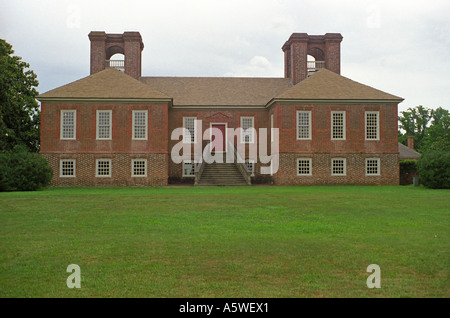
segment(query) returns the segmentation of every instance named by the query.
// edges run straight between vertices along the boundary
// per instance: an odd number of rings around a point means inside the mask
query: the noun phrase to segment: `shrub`
[[[417,160],[403,160],[399,162],[400,168],[400,183],[403,184],[407,184],[412,183],[412,180],[411,175],[415,176],[416,174],[417,176]]]
[[[450,151],[428,151],[423,154],[418,163],[418,170],[420,179],[422,184],[427,187],[431,188],[435,188],[450,189]]]
[[[22,149],[16,149],[10,152],[0,153],[0,191],[12,191],[16,190],[23,191],[34,191],[46,186],[50,183],[52,176],[52,170],[42,156],[36,153],[27,152]]]
[[[404,160],[400,161],[400,171],[404,173],[408,173],[415,172],[417,168],[417,160]]]

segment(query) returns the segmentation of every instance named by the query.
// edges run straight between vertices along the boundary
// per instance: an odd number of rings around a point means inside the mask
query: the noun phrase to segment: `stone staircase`
[[[248,185],[244,177],[240,171],[235,163],[226,163],[224,159],[224,163],[219,163],[215,162],[210,164],[205,163],[205,166],[197,185],[202,186],[244,186]]]

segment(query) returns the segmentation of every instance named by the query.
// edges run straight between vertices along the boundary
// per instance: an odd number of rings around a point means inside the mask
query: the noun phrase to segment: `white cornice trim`
[[[143,102],[162,103],[172,103],[172,98],[78,98],[56,97],[38,97],[37,99],[42,102],[83,102],[87,103],[98,102],[106,102],[139,103]]]
[[[265,108],[271,107],[274,103],[289,104],[328,104],[375,104],[392,103],[397,104],[403,101],[405,99],[284,99],[276,98],[271,100],[268,104],[266,104]]]
[[[171,108],[174,109],[264,109],[267,107],[264,105],[236,105],[232,106],[228,105],[181,105],[173,106],[172,104]]]

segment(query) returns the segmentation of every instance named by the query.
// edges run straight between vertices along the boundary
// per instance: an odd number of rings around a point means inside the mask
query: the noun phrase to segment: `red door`
[[[212,131],[211,133],[212,147],[212,151],[215,152],[226,152],[226,125],[224,124],[212,124],[211,127]]]

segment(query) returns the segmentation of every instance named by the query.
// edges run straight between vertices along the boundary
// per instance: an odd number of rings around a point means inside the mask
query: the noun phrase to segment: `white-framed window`
[[[255,161],[252,159],[246,159],[245,162],[245,164],[247,168],[247,170],[251,172],[251,176],[254,176],[255,164],[254,165]]]
[[[346,176],[346,159],[344,158],[332,158],[331,161],[331,175],[334,176]]]
[[[183,117],[183,121],[184,135],[183,142],[186,143],[196,143],[196,136],[197,130],[196,126],[197,118],[195,117]]]
[[[60,139],[67,140],[75,140],[76,138],[76,117],[77,111],[75,110],[61,110],[60,117],[60,123],[61,121],[60,130]]]
[[[380,174],[380,158],[366,158],[365,160],[365,164],[366,176],[379,176]]]
[[[112,110],[97,110],[97,129],[96,138],[99,139],[109,140],[113,137],[111,136],[112,132]]]
[[[146,110],[133,110],[132,113],[132,139],[135,140],[147,140],[148,138],[148,111]]]
[[[147,177],[147,159],[132,159],[131,161],[131,165],[132,177]]]
[[[254,117],[241,117],[240,122],[242,130],[241,137],[241,143],[253,143],[254,141],[254,137],[253,133],[254,127]]]
[[[297,176],[311,176],[312,174],[312,159],[310,158],[298,158],[297,161]]]
[[[183,161],[183,165],[182,170],[183,168],[182,176],[185,177],[194,177],[195,175],[195,165],[194,161],[186,160],[188,161]]]
[[[298,111],[296,112],[297,122],[297,140],[311,140],[311,111]]]
[[[76,160],[74,159],[60,159],[60,177],[76,177]]]
[[[346,120],[345,111],[331,111],[331,139],[334,140],[345,140],[346,138]]]
[[[96,177],[111,177],[111,159],[96,159]]]
[[[377,111],[366,111],[365,114],[365,139],[368,140],[379,140],[379,112]]]

